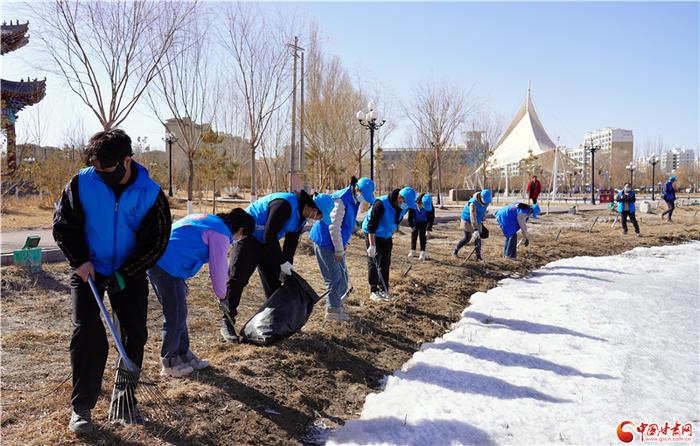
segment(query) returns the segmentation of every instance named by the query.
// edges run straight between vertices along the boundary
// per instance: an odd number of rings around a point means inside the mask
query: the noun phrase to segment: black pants
[[[414,227],[412,228],[411,237],[411,250],[416,250],[417,238],[420,237],[420,250],[425,252],[426,244],[426,238],[427,222],[416,222]]]
[[[108,355],[109,341],[100,315],[100,311],[88,284],[83,282],[77,274],[73,274],[70,283],[72,302],[74,328],[70,346],[73,389],[71,400],[74,410],[93,409],[99,395],[105,366]],[[147,334],[148,284],[145,273],[136,278],[129,280],[122,292],[109,296],[111,306],[119,321],[122,341],[128,358],[140,368],[142,363]],[[105,289],[105,277],[97,274],[96,284],[102,299]]]
[[[470,241],[472,236],[472,232],[464,231],[464,237],[459,241],[454,250],[455,254]],[[481,238],[475,240],[475,245],[477,258],[481,258]]]
[[[533,206],[535,204],[537,204],[537,198],[531,198]]]
[[[668,209],[664,212],[662,214],[662,218],[666,215],[668,215],[668,220],[671,221],[673,210],[674,212],[675,206],[675,200],[669,200],[665,199],[664,201],[666,202]]]
[[[622,212],[622,218],[621,220],[623,232],[626,233],[628,232],[627,224],[627,220],[628,216],[632,223],[637,234],[640,232],[638,223],[635,216],[635,212],[623,211]]]
[[[267,246],[252,236],[248,236],[235,245],[229,267],[229,272],[227,284],[227,297],[231,316],[235,318],[237,314],[237,310],[243,290],[257,267],[266,298],[281,286],[279,279],[280,271],[280,265],[269,255]],[[224,317],[224,322],[228,320]]]
[[[368,279],[372,292],[381,291],[381,290],[386,291],[379,277],[377,266],[378,265],[387,288],[389,285],[389,274],[391,262],[391,255],[393,244],[392,238],[385,238],[375,237],[376,249],[376,256],[374,258],[368,258]],[[366,247],[369,247],[369,239],[366,235]]]

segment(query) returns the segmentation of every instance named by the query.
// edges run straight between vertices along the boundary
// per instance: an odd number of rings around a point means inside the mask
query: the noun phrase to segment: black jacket
[[[169,240],[171,228],[171,215],[167,199],[161,189],[151,208],[142,220],[141,225],[136,235],[137,243],[135,250],[117,270],[125,280],[142,275],[148,269],[154,266],[165,251]],[[78,174],[68,183],[62,195],[60,202],[53,219],[53,235],[58,246],[65,255],[71,267],[75,268],[90,260],[88,247],[85,237],[85,216],[79,196]],[[117,200],[121,194],[135,180],[136,175],[132,174],[129,183],[114,189]],[[132,173],[137,171],[133,168]]]

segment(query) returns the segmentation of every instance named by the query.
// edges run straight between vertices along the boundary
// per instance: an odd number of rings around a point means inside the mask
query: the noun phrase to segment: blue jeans
[[[349,281],[345,257],[338,261],[335,260],[334,251],[320,247],[314,243],[314,250],[318,263],[321,274],[323,277],[328,293],[326,303],[326,308],[337,308],[341,306],[342,300],[348,291]]]
[[[186,321],[187,317],[187,304],[186,300],[188,289],[184,279],[174,277],[159,267],[155,266],[146,272],[162,307],[164,316],[162,330],[162,336],[163,340],[161,352],[162,363],[167,367],[171,367],[181,362],[188,362],[192,357],[189,351],[190,343]]]
[[[515,258],[517,257],[517,232],[509,237],[505,238],[503,255],[506,257]]]

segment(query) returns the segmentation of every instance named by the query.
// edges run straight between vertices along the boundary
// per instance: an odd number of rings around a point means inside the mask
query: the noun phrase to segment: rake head
[[[165,396],[151,379],[141,374],[140,370],[130,371],[126,367],[121,359],[117,369],[109,410],[108,419],[112,423],[131,424],[143,424],[145,420],[140,409],[139,404],[147,409],[148,416],[152,419],[174,419],[180,416],[168,402]]]

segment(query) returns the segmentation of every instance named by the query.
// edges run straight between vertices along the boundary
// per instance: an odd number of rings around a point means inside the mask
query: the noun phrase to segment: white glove
[[[376,255],[376,245],[370,245],[367,251],[368,256],[374,258]]]
[[[280,265],[280,269],[282,274],[286,276],[290,276],[292,273],[293,269],[293,265],[289,262],[288,261]]]
[[[474,233],[474,240],[479,240],[481,237],[480,231],[479,230],[475,230]]]

